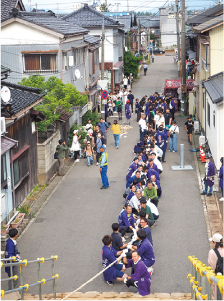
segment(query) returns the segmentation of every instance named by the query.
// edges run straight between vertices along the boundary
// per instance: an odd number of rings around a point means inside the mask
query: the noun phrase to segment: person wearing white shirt
[[[128,78],[125,76],[123,79],[123,84],[125,91],[127,88],[128,82]]]
[[[150,150],[156,154],[156,158],[159,159],[157,158],[162,158],[163,152],[160,148],[156,145],[151,144],[150,146]]]
[[[158,129],[160,126],[164,126],[162,127],[165,128],[165,119],[162,112],[160,110],[158,113],[159,118],[158,116],[157,127]]]
[[[172,123],[172,124],[169,131],[170,131],[170,147],[169,151],[172,152],[177,152],[177,135],[179,132],[179,127],[177,125],[175,119]]]
[[[132,212],[133,214],[137,214],[137,216],[140,211],[140,203],[139,199],[142,195],[142,194],[141,190],[137,190],[136,192],[136,196],[135,194],[131,199],[130,198],[129,205],[132,206]]]
[[[122,102],[123,100],[123,94],[124,94],[122,89],[120,87],[118,95],[120,98]]]
[[[128,92],[128,89],[126,89],[123,94],[123,103],[126,104]]]
[[[156,164],[158,169],[160,173],[163,171],[163,167],[161,162],[157,159],[156,154],[157,153],[153,152],[151,154],[153,160],[153,164],[154,162]]]
[[[139,119],[140,134],[140,141],[142,141],[144,137],[144,135],[147,130],[148,129],[146,123],[145,116],[143,113],[140,120]]]
[[[159,217],[159,212],[157,207],[152,203],[150,202],[152,201],[147,201],[147,205],[150,207],[152,214],[154,218],[154,220],[157,220]]]

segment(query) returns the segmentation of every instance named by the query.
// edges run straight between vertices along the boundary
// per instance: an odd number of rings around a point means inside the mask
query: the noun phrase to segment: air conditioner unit
[[[1,125],[1,135],[3,135],[6,131],[5,118],[6,117],[0,117]]]
[[[199,125],[199,121],[197,120],[195,121],[194,122],[194,133],[198,133],[200,130]]]

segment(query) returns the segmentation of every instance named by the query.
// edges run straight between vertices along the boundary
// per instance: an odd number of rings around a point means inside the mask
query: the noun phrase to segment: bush
[[[82,125],[73,124],[70,130],[69,135],[69,147],[71,147],[74,134],[73,133],[74,130],[78,130],[79,132],[78,131],[78,136],[82,135],[81,136],[81,137],[79,141],[81,145],[82,150],[83,149],[85,145],[84,139],[85,140],[87,136],[87,130],[86,132],[85,127],[81,126]]]
[[[97,113],[94,113],[89,110],[86,113],[82,118],[82,123],[84,127],[87,123],[88,119],[91,119],[91,122],[94,127],[97,123],[101,122],[100,121],[100,114],[96,112]]]
[[[21,206],[16,209],[21,213],[29,214],[30,210],[30,206],[27,204],[23,205],[21,205]]]

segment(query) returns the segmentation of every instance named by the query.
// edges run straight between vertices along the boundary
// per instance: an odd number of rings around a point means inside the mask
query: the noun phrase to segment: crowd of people
[[[153,248],[153,236],[152,238],[153,227],[156,226],[159,218],[159,202],[162,195],[161,178],[165,161],[165,156],[168,143],[168,138],[170,138],[170,151],[177,152],[177,135],[180,131],[174,118],[174,110],[175,106],[172,99],[168,96],[160,96],[156,91],[153,96],[149,97],[145,96],[140,100],[135,98],[135,112],[137,116],[137,121],[139,125],[139,141],[134,147],[134,157],[128,168],[126,176],[126,185],[123,197],[125,198],[124,205],[118,217],[118,221],[112,224],[112,234],[103,236],[102,262],[104,268],[108,268],[104,273],[104,279],[108,285],[113,285],[115,280],[124,282],[128,287],[132,286],[136,287],[141,295],[146,295],[150,294],[151,277],[154,270],[155,256]],[[126,118],[131,118],[134,108],[134,96],[129,89],[128,99],[126,100],[125,107]],[[125,271],[131,267],[131,276],[128,276]]]

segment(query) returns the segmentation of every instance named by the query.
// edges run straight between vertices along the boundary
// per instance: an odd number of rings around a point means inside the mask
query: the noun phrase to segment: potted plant
[[[31,220],[30,219],[31,214],[30,207],[28,204],[23,204],[25,205],[22,205],[16,209],[21,213],[25,213],[25,219]]]
[[[7,225],[3,224],[1,227],[1,236],[5,236],[9,228],[9,225]]]
[[[12,223],[11,221],[11,226],[12,228],[16,228],[20,225],[23,220],[25,216],[25,213],[19,213],[16,218]]]

